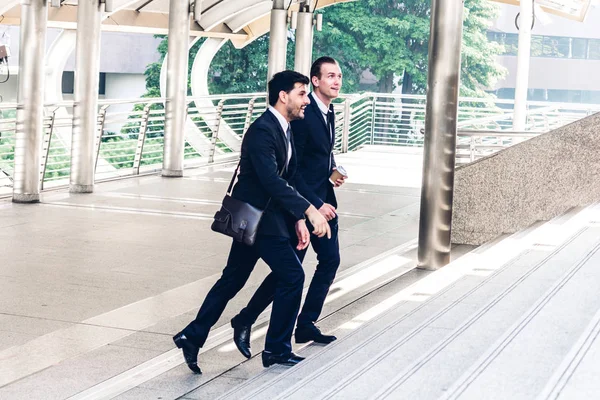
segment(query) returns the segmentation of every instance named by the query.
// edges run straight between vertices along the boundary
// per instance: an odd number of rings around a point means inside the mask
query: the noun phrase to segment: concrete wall
[[[587,205],[600,200],[600,117],[599,113],[524,142],[473,163],[456,169],[452,233],[452,243],[480,245],[502,234],[517,232],[538,221],[545,221],[562,214],[574,207]]]
[[[17,98],[18,84],[18,77],[12,74],[8,81],[4,83],[0,83],[0,96],[2,97],[0,100],[5,103],[16,102]],[[6,75],[0,75],[0,81],[4,81],[6,79]]]
[[[162,41],[149,34],[124,33],[108,32],[102,32],[101,45],[100,72],[111,73],[124,73],[143,74],[147,65],[158,61],[160,56],[157,50],[158,44]],[[4,26],[0,25],[0,35],[6,32],[9,38],[8,43],[10,47],[12,55],[9,61],[11,66],[18,66],[19,58],[19,48],[20,34],[19,27],[11,26]],[[48,49],[62,30],[50,28],[47,31],[46,48]],[[75,67],[75,48],[65,67],[65,71],[74,71]]]
[[[106,74],[106,84],[105,99],[136,99],[141,97],[146,91],[145,82],[145,76],[138,74]],[[111,105],[107,111],[107,121],[123,118],[123,116],[114,114],[128,112],[133,109],[134,104],[122,104],[118,105]],[[120,132],[121,128],[126,122],[124,121],[112,124],[107,123],[104,129],[114,132]]]

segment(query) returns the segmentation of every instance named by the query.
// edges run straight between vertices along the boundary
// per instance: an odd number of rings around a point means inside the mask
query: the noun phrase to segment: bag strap
[[[241,157],[240,160],[234,172],[227,191],[225,194],[230,195],[234,185],[235,180],[239,172],[239,171],[241,164]],[[286,163],[286,164],[279,174],[280,178],[282,176],[284,172],[287,168],[289,164],[289,159]],[[270,198],[268,203],[266,207],[265,208],[269,205],[271,199]]]

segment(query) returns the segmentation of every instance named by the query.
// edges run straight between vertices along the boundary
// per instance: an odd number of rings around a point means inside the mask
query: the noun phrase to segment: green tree
[[[234,47],[229,41],[221,48],[212,61],[209,73],[209,90],[211,94],[232,93],[243,93],[262,92],[266,90],[266,81],[268,62],[269,34],[265,34],[251,43],[241,50]],[[168,39],[164,36],[156,35],[163,39],[159,45],[158,50],[160,57],[159,61],[148,65],[145,72],[146,77],[147,97],[160,97],[160,73],[162,64],[168,50]],[[287,68],[293,68],[294,60],[293,43],[288,39],[287,54]],[[195,56],[205,39],[201,39],[190,49],[189,62],[189,72]]]
[[[314,58],[324,55],[332,56],[340,62],[344,75],[344,92],[358,92],[362,71],[369,70],[378,80],[376,91],[388,94],[395,89],[397,78],[404,94],[423,94],[426,88],[430,21],[430,0],[362,0],[328,7],[323,10],[325,24],[322,32],[315,32]],[[489,41],[487,34],[489,24],[497,17],[498,7],[490,2],[477,0],[465,0],[461,78],[461,96],[486,96],[484,89],[492,86],[495,80],[503,75],[504,71],[495,61],[495,57],[504,48],[496,42]],[[265,91],[266,81],[269,37],[267,33],[239,51],[229,42],[224,45],[214,58],[209,73],[209,88],[212,93],[237,93]],[[159,86],[160,67],[168,46],[165,38],[158,48],[162,60],[147,67],[146,74],[149,93],[156,94]],[[288,68],[293,68],[293,42],[288,40]],[[190,65],[202,42],[200,41],[190,50]]]
[[[345,76],[351,87],[355,87],[361,73],[367,68],[378,78],[377,92],[388,93],[395,89],[394,77],[401,77],[402,93],[409,94],[417,94],[424,93],[426,87],[430,20],[430,2],[426,0],[364,0],[326,8],[323,12],[325,22],[323,31],[315,34],[315,54],[331,54],[343,63]],[[503,70],[495,61],[495,56],[502,51],[502,46],[488,40],[486,33],[490,22],[497,17],[498,10],[497,6],[487,1],[465,0],[462,53],[461,94],[483,96],[483,89],[492,86],[494,80],[503,75]]]

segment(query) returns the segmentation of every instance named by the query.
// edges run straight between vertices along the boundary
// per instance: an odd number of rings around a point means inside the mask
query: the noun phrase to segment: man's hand
[[[307,217],[314,228],[313,232],[316,236],[321,237],[327,236],[329,240],[331,237],[331,232],[329,224],[325,218],[321,214],[313,205],[309,205],[311,206],[305,211]]]
[[[306,225],[305,220],[299,220],[296,222],[295,229],[298,240],[298,244],[296,248],[298,250],[303,250],[307,248],[310,241],[310,233]]]
[[[342,175],[342,177],[335,180],[334,187],[337,187],[335,188],[342,186],[347,178],[348,177],[346,177]],[[333,170],[334,170],[338,169],[334,167]]]
[[[324,203],[318,210],[328,222],[336,217],[336,209],[331,205],[327,203]]]

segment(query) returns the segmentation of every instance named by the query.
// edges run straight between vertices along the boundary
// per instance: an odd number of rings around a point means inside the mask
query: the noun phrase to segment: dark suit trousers
[[[318,264],[312,280],[301,312],[298,318],[297,327],[304,327],[314,325],[322,311],[323,305],[340,263],[340,259],[338,235],[338,219],[336,218],[330,222],[332,235],[331,239],[319,238],[311,233],[311,244],[317,255]],[[273,300],[277,284],[277,276],[273,273],[268,275],[253,296],[248,304],[236,318],[236,322],[245,325],[251,325]],[[303,261],[307,250],[296,251],[299,259]],[[308,227],[311,232],[313,227]]]
[[[265,349],[275,354],[287,354],[291,352],[291,338],[296,317],[299,310],[304,280],[304,271],[289,238],[275,236],[259,236],[254,246],[250,247],[234,241],[231,248],[227,264],[220,278],[208,293],[195,319],[181,332],[198,346],[203,347],[211,327],[218,321],[228,302],[243,288],[259,258],[263,259],[271,269],[276,282],[272,292],[273,307],[270,324],[266,337]]]

